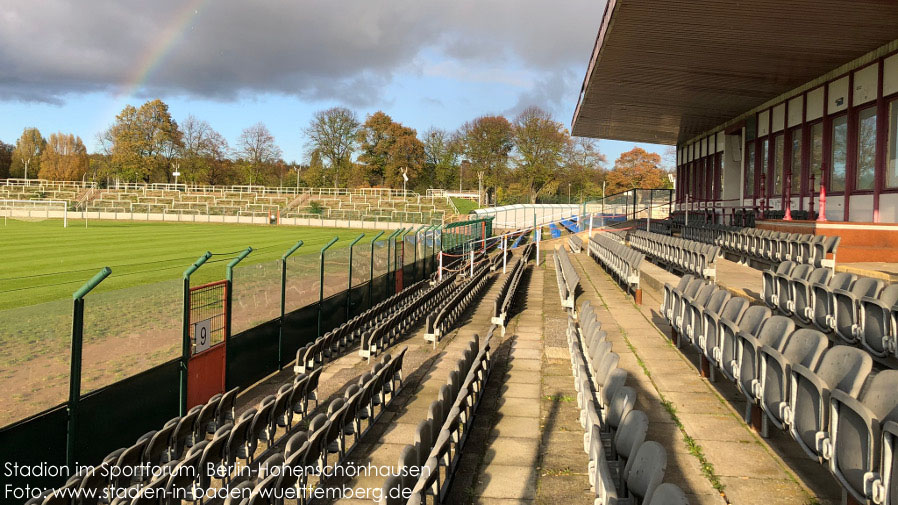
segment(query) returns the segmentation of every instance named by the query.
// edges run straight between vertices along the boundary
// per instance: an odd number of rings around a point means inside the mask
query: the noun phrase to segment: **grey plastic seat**
[[[682,292],[674,291],[674,299],[673,310],[671,321],[674,330],[678,331],[685,316],[685,306],[688,304],[686,300],[694,298],[701,288],[705,285],[705,281],[701,279],[695,279],[688,284],[686,289]]]
[[[794,281],[799,280],[807,280],[813,271],[813,266],[805,264],[798,264],[789,275],[777,275],[776,280],[777,286],[776,291],[776,309],[782,313],[791,316],[794,305]]]
[[[847,343],[857,343],[861,335],[860,328],[859,310],[860,300],[864,298],[874,298],[878,296],[885,284],[882,280],[865,277],[859,277],[848,290],[833,289],[834,306],[835,310],[830,325],[838,336]]]
[[[878,357],[883,357],[896,352],[896,327],[895,306],[898,301],[898,284],[887,285],[877,297],[866,297],[861,299],[859,304],[860,336],[860,342],[867,351]]]
[[[684,292],[692,281],[695,280],[694,276],[688,274],[681,277],[676,287],[665,283],[664,294],[664,299],[661,308],[662,314],[669,323],[673,323],[674,319],[674,308],[676,299]]]
[[[736,335],[737,349],[737,358],[733,368],[737,385],[748,400],[746,407],[745,422],[750,422],[750,408],[752,404],[757,402],[757,389],[760,383],[758,376],[760,366],[758,352],[762,346],[767,346],[781,353],[788,339],[795,327],[795,323],[790,319],[779,315],[768,318],[764,321],[756,334],[741,331]]]
[[[715,290],[711,296],[703,306],[699,307],[693,307],[686,328],[686,335],[695,348],[699,348],[699,339],[705,335],[706,314],[719,314],[731,297],[731,293],[725,289],[720,288]],[[712,318],[712,324],[717,324]]]
[[[665,449],[656,441],[646,441],[639,448],[634,457],[627,462],[623,475],[628,493],[638,499],[640,503],[650,502],[655,489],[662,483],[667,465],[667,455]]]
[[[816,368],[811,369],[795,363],[790,371],[789,404],[783,418],[793,438],[810,458],[823,462],[822,453],[822,438],[829,425],[829,406],[831,391],[838,390],[852,396],[857,396],[872,368],[873,362],[869,354],[859,349],[841,345],[837,345],[825,351]]]
[[[791,261],[783,261],[777,265],[776,270],[766,270],[762,272],[762,299],[766,305],[773,309],[777,308],[778,304],[777,298],[778,290],[778,285],[777,278],[790,275],[796,264]]]
[[[682,489],[675,484],[671,483],[663,483],[656,488],[648,505],[689,505],[688,499]]]
[[[618,429],[613,438],[611,458],[620,462],[624,465],[635,456],[637,449],[642,445],[645,440],[647,433],[649,421],[645,412],[638,410],[631,410],[623,419]]]
[[[857,398],[838,390],[833,391],[830,398],[830,427],[828,440],[824,444],[824,456],[829,462],[829,468],[845,489],[860,503],[866,502],[867,497],[865,491],[865,473],[877,470],[880,458],[880,432],[882,423],[898,420],[898,370],[886,370],[877,373]]]
[[[768,419],[779,429],[784,429],[783,413],[788,405],[791,367],[795,365],[800,365],[810,369],[814,369],[828,346],[829,341],[826,335],[814,329],[799,329],[790,335],[781,353],[769,346],[762,346],[759,351],[760,365],[759,375],[760,379],[759,388],[755,395],[766,415],[762,432],[766,436],[766,423]]]
[[[812,315],[813,322],[822,332],[831,333],[834,327],[833,315],[835,311],[835,305],[833,292],[837,290],[848,290],[858,277],[853,274],[845,272],[841,272],[832,276],[826,285],[817,283],[813,287],[813,295],[814,303]]]
[[[882,452],[880,473],[874,475],[871,485],[873,502],[882,505],[898,505],[898,475],[896,471],[898,467],[898,423],[889,420],[882,427]]]
[[[792,293],[791,300],[787,302],[789,310],[804,324],[811,324],[813,320],[814,309],[815,307],[813,286],[818,284],[827,285],[833,273],[831,269],[827,268],[815,268],[811,273],[806,280],[794,278],[791,281]]]
[[[735,374],[733,366],[737,358],[737,340],[736,336],[739,332],[754,334],[758,331],[763,322],[771,316],[771,311],[768,307],[761,305],[751,306],[743,312],[742,316],[738,321],[720,320],[718,331],[718,346],[712,351],[718,367],[724,376],[731,381],[735,381]]]
[[[693,319],[698,320],[702,310],[709,300],[717,288],[712,284],[707,284],[702,286],[696,294],[692,297],[684,297],[682,316],[677,329],[680,335],[685,335],[691,342],[692,338],[688,335],[688,331],[693,324]],[[677,345],[680,346],[683,339],[677,339]]]
[[[733,322],[739,321],[746,310],[749,306],[748,300],[741,297],[730,297],[718,314],[707,310],[703,313],[703,332],[698,339],[698,347],[707,359],[707,360],[715,365],[710,367],[711,379],[713,381],[715,377],[715,371],[717,364],[714,354],[714,349],[718,348],[719,344],[718,339],[720,323],[723,320]]]

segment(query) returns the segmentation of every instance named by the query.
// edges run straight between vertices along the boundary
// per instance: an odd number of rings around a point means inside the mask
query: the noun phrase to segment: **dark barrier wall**
[[[75,452],[77,462],[97,463],[110,452],[117,448],[130,446],[143,434],[153,429],[158,429],[168,420],[179,414],[178,360],[173,360],[88,394],[81,398]]]
[[[5,477],[5,465],[9,462],[16,462],[21,465],[32,466],[43,464],[61,466],[66,465],[66,449],[67,407],[62,405],[0,429],[0,471],[4,476],[0,481],[4,488],[7,484],[15,488],[23,488],[27,485],[44,487],[55,486],[66,480],[65,478]],[[24,503],[28,499],[18,500],[5,496],[5,489],[0,489],[0,503]]]

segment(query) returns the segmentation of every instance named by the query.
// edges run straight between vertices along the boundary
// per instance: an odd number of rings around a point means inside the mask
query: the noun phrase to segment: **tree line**
[[[635,187],[666,187],[670,186],[659,155],[636,148],[622,155],[608,171],[607,161],[593,139],[572,137],[564,126],[541,108],[529,107],[511,119],[498,115],[484,115],[467,122],[455,131],[433,128],[420,133],[379,111],[362,118],[344,106],[317,111],[302,132],[307,159],[302,163],[286,163],[272,133],[262,121],[244,129],[233,146],[207,122],[190,115],[179,123],[173,119],[166,104],[157,98],[137,107],[126,105],[109,128],[97,135],[98,152],[88,153],[80,137],[56,132],[45,139],[36,128],[26,128],[14,146],[0,142],[0,177],[24,177],[57,180],[93,180],[105,184],[113,182],[176,182],[190,184],[226,185],[230,184],[350,187],[404,187],[421,192],[428,188],[483,190],[486,202],[499,204],[574,201],[603,194],[611,194]]]

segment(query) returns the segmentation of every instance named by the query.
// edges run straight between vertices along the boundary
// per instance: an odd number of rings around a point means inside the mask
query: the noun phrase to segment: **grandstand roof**
[[[813,0],[733,2],[725,0],[609,0],[584,80],[573,119],[572,132],[578,136],[669,144],[686,140],[898,38],[898,12],[893,2],[880,0],[841,1],[837,0]]]

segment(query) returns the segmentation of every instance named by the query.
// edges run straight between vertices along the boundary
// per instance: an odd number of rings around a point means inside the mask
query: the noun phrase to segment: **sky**
[[[604,8],[604,1],[576,0],[549,2],[542,0],[294,0],[153,0],[44,0],[40,2],[0,0],[0,140],[13,144],[25,127],[37,126],[45,137],[56,130],[81,136],[90,151],[97,149],[96,135],[107,128],[126,104],[139,105],[149,99],[162,98],[177,122],[191,115],[206,121],[233,145],[243,129],[261,121],[269,127],[288,162],[307,160],[306,140],[301,132],[316,111],[338,105],[352,108],[361,118],[380,109],[420,133],[432,126],[452,130],[482,114],[503,114],[511,118],[527,106],[543,107],[569,128]],[[635,145],[664,155],[665,146],[601,140],[600,149],[610,162]]]

